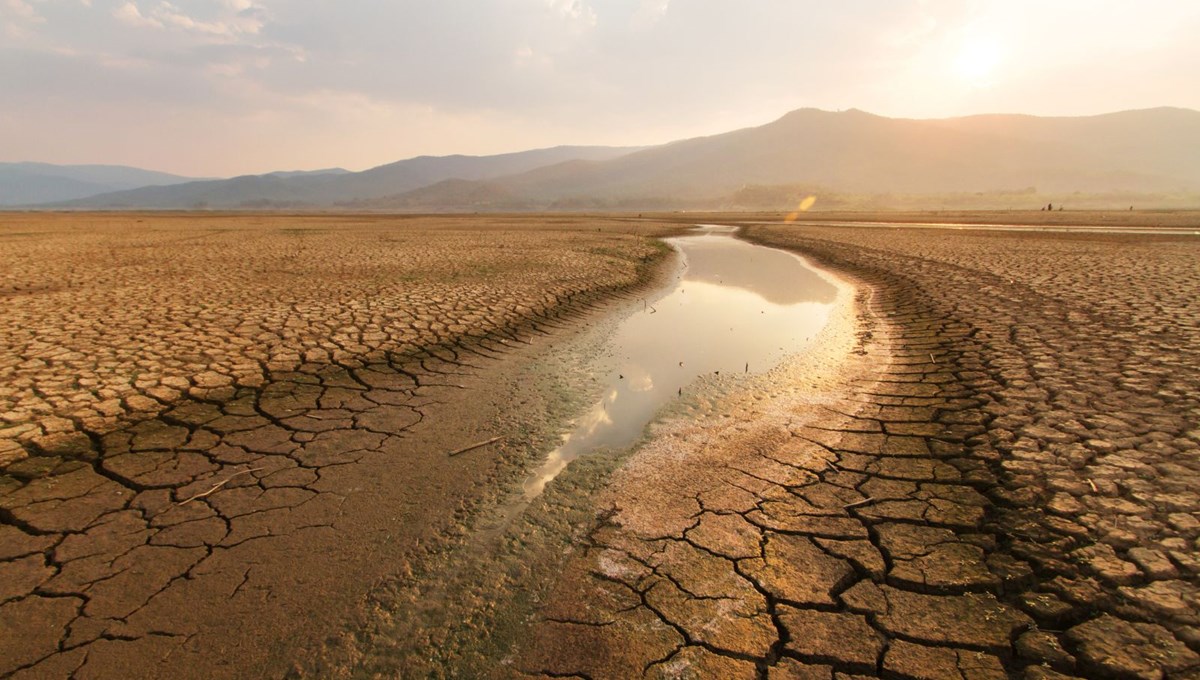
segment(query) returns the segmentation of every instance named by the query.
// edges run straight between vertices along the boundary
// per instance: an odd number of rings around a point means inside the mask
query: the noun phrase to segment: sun
[[[961,79],[969,85],[979,88],[987,87],[992,84],[997,69],[1001,61],[1001,52],[996,43],[988,41],[973,41],[963,46],[954,62],[955,69]]]

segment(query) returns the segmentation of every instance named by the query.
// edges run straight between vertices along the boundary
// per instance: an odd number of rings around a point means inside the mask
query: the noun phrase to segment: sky
[[[219,176],[340,166],[354,171],[418,155],[490,154],[567,144],[645,145],[765,124],[796,108],[857,109],[891,117],[934,118],[983,113],[1082,115],[1160,106],[1200,107],[1200,2],[1189,0],[490,0],[0,0],[0,161],[125,164],[191,176]]]

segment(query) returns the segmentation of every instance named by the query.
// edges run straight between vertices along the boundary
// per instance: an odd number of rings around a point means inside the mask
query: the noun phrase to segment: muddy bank
[[[814,330],[822,328],[839,289],[792,254],[755,247],[707,229],[705,234],[670,240],[682,253],[671,283],[550,351],[532,364],[529,384],[557,383],[573,421],[563,442],[521,487],[512,489],[513,499],[479,513],[477,524],[444,554],[423,564],[419,574],[379,589],[376,610],[341,651],[328,656],[341,662],[310,670],[313,675],[398,674],[473,677],[512,667],[515,652],[528,637],[527,622],[557,582],[567,555],[587,542],[597,514],[613,513],[603,489],[643,434],[645,426],[664,403],[678,419],[693,420],[698,408],[711,408],[710,399],[735,387],[763,384],[762,369],[790,354],[812,350]]]
[[[156,362],[161,347],[179,346],[179,334],[146,331],[146,339],[99,345],[120,338],[97,324],[94,334],[71,334],[71,324],[45,329],[28,349],[42,353],[55,337],[98,343],[95,351],[24,361],[15,369],[33,377],[3,394],[20,402],[27,387],[47,406],[5,412],[5,471],[0,477],[0,674],[18,677],[111,677],[134,665],[145,677],[278,677],[343,628],[373,585],[442,549],[492,491],[525,467],[527,437],[513,415],[529,395],[514,373],[562,328],[569,328],[650,282],[663,251],[624,232],[498,231],[403,231],[381,218],[357,231],[304,227],[295,235],[284,216],[263,227],[242,216],[227,230],[184,230],[32,231],[21,247],[65,249],[82,258],[89,247],[115,250],[89,264],[102,270],[110,258],[123,264],[89,287],[86,281],[53,291],[23,284],[10,292],[3,323],[21,324],[21,309],[58,309],[39,321],[47,325],[65,315],[112,314],[116,330],[141,324],[139,310],[157,313],[162,297],[196,313],[185,326],[187,346],[210,350],[177,363]],[[235,278],[269,283],[268,292],[200,286],[188,272],[221,253]],[[111,414],[96,421],[61,409],[94,407],[108,382],[130,367],[134,374]],[[100,368],[95,391],[69,385],[73,362],[94,360]],[[213,338],[242,338],[265,355],[241,355]],[[426,261],[438,265],[415,283],[395,275]],[[448,457],[448,452],[499,435],[502,439],[470,455]],[[335,247],[324,260],[303,253],[315,240]],[[115,308],[104,301],[130,287],[141,292]],[[278,344],[261,337],[259,320],[282,335]],[[238,244],[271,244],[266,254],[229,248]],[[305,270],[311,275],[298,290],[288,287]],[[211,311],[212,299],[238,302]],[[382,308],[375,292],[398,306]],[[581,273],[570,262],[590,262]],[[128,283],[108,290],[108,279]],[[493,266],[475,272],[475,261]]]

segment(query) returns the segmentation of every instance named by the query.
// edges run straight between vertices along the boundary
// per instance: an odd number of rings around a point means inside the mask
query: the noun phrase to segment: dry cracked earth
[[[857,315],[841,342],[849,351],[835,376],[775,408],[770,394],[753,395],[650,445],[666,457],[635,456],[617,475],[598,519],[571,557],[520,648],[496,667],[500,674],[566,677],[1200,678],[1200,431],[1199,242],[1193,237],[981,233],[753,225],[749,238],[803,253],[858,286]],[[446,457],[446,451],[495,435],[489,372],[531,333],[573,324],[595,301],[644,283],[657,250],[622,223],[594,219],[449,219],[421,217],[5,216],[2,227],[0,401],[0,677],[235,677],[284,675],[297,649],[335,631],[328,622],[453,517],[464,516],[480,490],[524,464],[508,455]]]
[[[984,233],[920,229],[808,227],[748,226],[750,240],[799,251],[857,284],[857,346],[841,368],[841,387],[773,413],[766,394],[657,440],[619,472],[594,526],[568,565],[513,662],[519,674],[536,677],[911,678],[1200,678],[1200,306],[1200,237]]]
[[[642,285],[663,250],[620,223],[539,218],[465,219],[225,215],[10,215],[0,221],[0,677],[280,677],[297,648],[310,644],[409,548],[429,539],[472,504],[481,484],[519,463],[494,455],[489,462],[448,460],[446,452],[488,431],[486,368],[531,334],[571,323],[598,300]]]

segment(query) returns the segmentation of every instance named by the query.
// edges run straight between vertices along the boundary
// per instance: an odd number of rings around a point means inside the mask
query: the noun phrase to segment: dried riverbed
[[[442,545],[487,496],[518,473],[528,453],[523,431],[504,419],[520,401],[538,399],[511,377],[541,341],[594,312],[603,301],[644,287],[664,250],[644,235],[655,228],[604,219],[236,215],[10,214],[0,218],[3,309],[0,320],[0,677],[116,677],[134,665],[148,677],[279,677],[354,616],[371,585],[402,572]],[[497,434],[504,437],[479,455],[448,457],[446,453]]]
[[[1188,678],[1200,671],[1199,597],[1200,499],[1197,495],[1197,314],[1194,304],[1200,243],[1192,234],[1043,234],[789,225],[752,227],[750,238],[807,254],[858,284],[857,320],[829,326],[829,345],[853,350],[770,384],[719,398],[705,416],[669,425],[619,472],[601,497],[608,505],[558,583],[517,663],[529,676],[639,677]]]
[[[525,622],[555,583],[567,554],[587,541],[603,490],[612,471],[625,460],[655,414],[665,408],[679,418],[695,418],[697,408],[736,385],[759,385],[779,362],[812,346],[845,290],[792,254],[736,240],[728,228],[698,228],[696,234],[668,239],[679,252],[678,266],[664,287],[555,349],[534,365],[527,384],[557,383],[556,390],[571,407],[558,412],[573,415],[566,436],[508,501],[481,514],[479,524],[452,549],[422,566],[421,574],[378,590],[376,612],[341,650],[331,651],[330,665],[312,669],[314,675],[344,672],[348,664],[360,673],[479,676],[513,663],[512,653],[529,633]]]
[[[158,676],[340,675],[697,676],[743,677],[1186,678],[1200,670],[1197,451],[1198,239],[1188,235],[1027,233],[794,225],[752,225],[749,238],[802,253],[840,276],[834,311],[812,350],[764,374],[710,376],[678,398],[632,457],[603,453],[579,458],[516,520],[477,542],[471,518],[520,483],[519,471],[558,445],[563,424],[603,397],[614,357],[603,356],[608,326],[594,324],[594,287],[532,316],[532,323],[479,334],[413,321],[411,329],[469,340],[359,365],[347,340],[326,348],[326,363],[302,355],[285,380],[255,386],[234,369],[230,396],[192,381],[176,423],[189,433],[180,447],[171,431],[131,431],[113,464],[153,460],[152,468],[108,467],[108,461],[17,432],[3,452],[20,465],[0,497],[3,537],[0,658],[32,677],[100,676],[132,663]],[[646,268],[636,222],[596,222],[592,218],[539,218],[522,228],[508,221],[499,242],[529,247],[552,278],[565,257],[596,269],[582,280],[564,272],[561,285],[601,278],[626,291]],[[88,291],[73,284],[63,291],[31,274],[5,291],[22,303]],[[307,308],[278,346],[320,344],[326,313]],[[12,369],[52,376],[29,394],[64,409],[77,389],[32,362]],[[109,497],[111,477],[85,488],[71,480],[89,470],[136,478],[136,496]],[[137,413],[133,390],[178,409],[158,372],[118,398]],[[344,461],[328,437],[370,437],[395,426],[399,431]],[[250,439],[239,425],[260,419],[289,432],[286,440]],[[250,267],[251,280],[272,281],[297,261],[286,248],[271,256],[282,269]],[[438,222],[432,243],[469,239],[463,218]],[[88,267],[132,260],[132,252],[110,237],[111,257],[76,260]],[[117,346],[96,375],[139,365]],[[381,290],[370,276],[310,292]],[[291,465],[255,466],[296,457],[318,480],[292,480]],[[46,411],[35,437],[71,432]],[[445,453],[499,434],[504,441],[449,458]],[[540,231],[580,230],[541,251]],[[172,243],[186,265],[196,253],[153,229],[153,243]],[[184,282],[178,268],[125,269]],[[451,265],[446,280],[468,286],[475,272]],[[45,249],[37,227],[7,234]],[[158,301],[154,287],[132,287],[128,300]],[[512,268],[482,272],[504,282],[519,271],[522,249]],[[201,308],[199,338],[222,319]],[[195,239],[221,238],[220,223],[207,222]],[[208,430],[219,440],[192,449],[193,433]],[[625,299],[628,313],[644,313],[641,291]],[[378,409],[396,416],[367,422],[359,413]],[[1173,224],[1196,228],[1195,216],[1169,215]],[[336,500],[330,518],[320,515],[322,498]],[[422,414],[417,423],[397,417],[406,407]],[[1138,225],[1154,226],[1155,215],[1134,213]],[[1057,214],[1020,221],[1088,219]],[[73,308],[47,306],[52,321]],[[1124,216],[1093,220],[1118,229]],[[163,521],[197,509],[214,514]],[[334,433],[294,426],[311,420]],[[218,471],[185,468],[208,460]]]

